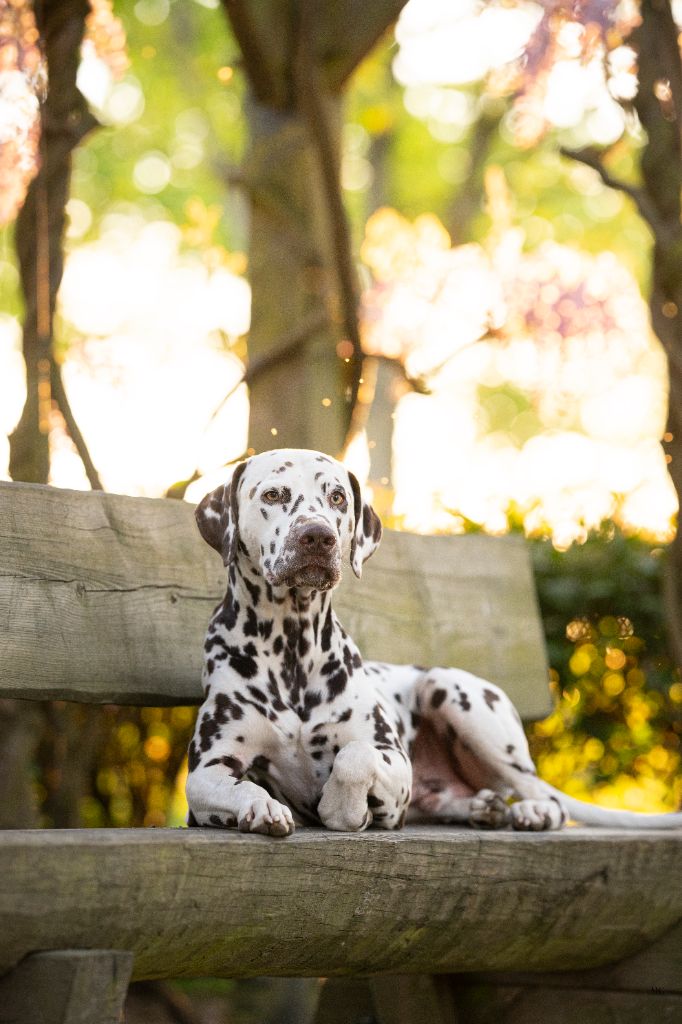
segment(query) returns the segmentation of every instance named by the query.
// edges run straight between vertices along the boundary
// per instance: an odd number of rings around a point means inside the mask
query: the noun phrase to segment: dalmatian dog
[[[363,497],[356,477],[337,461],[316,451],[283,449],[265,452],[238,464],[229,481],[206,496],[195,511],[201,536],[220,553],[227,571],[227,593],[211,617],[205,644],[203,679],[204,698],[189,749],[187,791],[190,825],[224,827],[277,836],[293,834],[295,823],[321,824],[331,830],[398,829],[408,819],[534,831],[561,828],[569,817],[587,824],[635,827],[681,827],[682,814],[650,815],[605,810],[567,797],[537,777],[517,710],[500,688],[463,670],[367,663],[332,611],[331,595],[347,558],[356,576],[381,539],[381,522]]]

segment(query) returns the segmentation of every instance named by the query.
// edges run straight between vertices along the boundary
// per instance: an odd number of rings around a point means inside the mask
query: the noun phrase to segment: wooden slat
[[[0,695],[30,698],[57,698],[99,702],[158,704],[198,702],[202,643],[210,612],[224,591],[224,571],[219,558],[201,539],[194,524],[192,508],[187,503],[64,490],[37,485],[0,483]],[[527,551],[519,538],[461,537],[425,537],[388,532],[377,554],[366,565],[362,581],[356,581],[348,567],[335,605],[366,657],[421,664],[454,664],[486,676],[506,688],[526,718],[548,712],[545,656]]]
[[[385,531],[381,546],[365,565],[361,581],[347,571],[335,602],[338,615],[363,652],[378,660],[425,665],[451,665],[464,668],[497,683],[508,692],[525,718],[542,717],[550,711],[546,655],[527,546],[521,537],[495,538],[479,534],[453,537],[415,535]]]
[[[372,979],[370,983],[378,1024],[458,1024],[451,989],[446,978],[429,975],[404,975],[402,976],[379,976]]]
[[[11,972],[0,979],[0,1024],[120,1024],[125,996],[132,968],[132,954],[115,950],[61,950],[31,954]]]
[[[682,887],[671,882],[679,876],[681,834],[577,829],[545,834],[483,833],[444,827],[411,827],[400,833],[343,834],[304,829],[286,841],[217,830],[93,830],[4,832],[0,846],[0,974],[35,949],[111,947],[134,952],[136,978],[187,976],[310,976],[578,969],[615,961],[642,948],[682,918]]]
[[[566,990],[561,987],[540,987],[529,989],[507,986],[488,988],[481,986],[470,986],[457,991],[457,1009],[461,1019],[469,1024],[559,1024],[664,1024],[678,1024],[682,1019],[682,997],[672,994]]]
[[[603,989],[617,991],[647,992],[651,991],[673,993],[682,997],[682,922],[680,922],[643,950],[616,963],[595,969],[562,972],[559,980],[555,974],[520,972],[510,974],[482,974],[468,980],[476,984],[534,987],[556,987],[559,983],[565,989]]]
[[[193,522],[192,508],[186,503],[70,491],[25,484],[0,484],[0,684],[4,695],[31,698],[64,698],[82,701],[154,704],[194,703],[200,699],[201,650],[207,621],[223,587],[221,560],[203,543]]]

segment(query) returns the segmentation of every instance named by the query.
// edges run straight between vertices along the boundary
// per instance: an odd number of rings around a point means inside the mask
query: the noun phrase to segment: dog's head
[[[262,453],[237,465],[230,480],[207,495],[196,509],[197,524],[204,539],[221,554],[225,565],[229,565],[239,551],[247,557],[272,586],[298,587],[327,590],[339,583],[343,561],[347,556],[355,573],[360,578],[363,563],[375,550],[381,539],[381,522],[371,506],[363,500],[357,478],[339,462],[319,452],[299,449],[281,449]]]

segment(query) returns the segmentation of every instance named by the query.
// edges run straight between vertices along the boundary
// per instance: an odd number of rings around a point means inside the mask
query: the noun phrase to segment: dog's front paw
[[[295,829],[294,819],[290,810],[287,806],[271,798],[255,798],[241,814],[238,821],[238,827],[240,832],[253,832],[280,837],[284,837],[293,833]]]
[[[469,815],[469,826],[480,829],[498,829],[505,828],[511,820],[510,808],[502,797],[491,790],[484,789],[480,791],[471,799]]]
[[[513,829],[520,831],[536,831],[555,830],[561,828],[564,819],[560,805],[553,800],[545,800],[523,799],[511,805],[511,817]]]
[[[372,814],[367,805],[366,795],[349,793],[337,786],[331,786],[327,782],[317,809],[318,816],[328,830],[353,832],[365,830],[372,821]]]
[[[317,807],[317,813],[324,826],[329,830],[353,832],[365,830],[372,821],[372,814],[368,807],[366,786],[350,787],[343,785],[332,775],[323,788],[322,796]]]

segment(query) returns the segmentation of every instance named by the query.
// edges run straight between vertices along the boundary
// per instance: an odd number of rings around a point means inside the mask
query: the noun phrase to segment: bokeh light
[[[39,161],[38,152],[40,133],[39,101],[45,86],[45,66],[38,43],[39,39],[32,6],[29,0],[18,0],[11,4],[3,4],[0,8],[0,225],[7,223],[15,217],[23,202],[30,182],[37,172]]]
[[[249,328],[250,290],[246,280],[224,264],[209,268],[192,252],[182,252],[180,229],[167,221],[148,221],[132,210],[109,213],[102,221],[98,239],[76,247],[66,261],[58,312],[71,341],[63,359],[63,372],[74,410],[107,490],[158,497],[175,481],[189,475],[198,463],[211,470],[225,461],[224,437],[232,437],[236,456],[246,447],[247,397],[240,391],[209,425],[210,414],[244,371],[234,347]],[[9,434],[21,411],[25,393],[18,321],[6,314],[0,320],[0,350],[4,371],[0,380],[0,414],[2,435]],[[61,486],[88,487],[82,465],[56,416],[52,439],[52,482]],[[0,475],[7,478],[8,444],[0,445]],[[76,217],[86,217],[82,205],[76,207]]]
[[[664,541],[670,539],[676,500],[659,440],[665,428],[666,388],[665,359],[649,327],[647,309],[633,276],[609,253],[594,256],[551,242],[526,252],[522,230],[510,227],[497,235],[489,248],[474,244],[451,248],[444,228],[432,217],[420,217],[413,223],[389,209],[376,212],[368,223],[362,253],[376,280],[364,296],[363,340],[367,353],[400,360],[410,375],[427,377],[432,395],[408,395],[397,404],[394,429],[395,495],[394,513],[408,529],[464,529],[469,521],[495,533],[520,519],[528,534],[551,533],[557,545],[564,548],[609,517]],[[450,437],[447,455],[432,439]]]

